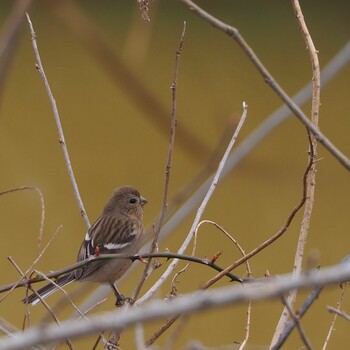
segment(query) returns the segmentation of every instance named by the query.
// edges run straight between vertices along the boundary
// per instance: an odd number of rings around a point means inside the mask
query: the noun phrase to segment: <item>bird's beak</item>
[[[140,204],[141,202],[141,206],[143,206],[149,202],[146,200],[147,199],[141,196],[140,200],[141,198]]]

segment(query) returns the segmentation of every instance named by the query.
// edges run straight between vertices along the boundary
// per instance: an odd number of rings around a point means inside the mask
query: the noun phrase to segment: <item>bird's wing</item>
[[[106,216],[101,216],[90,228],[87,233],[79,251],[77,260],[80,261],[88,258],[91,256],[105,254],[119,254],[117,253],[133,254],[137,252],[139,248],[140,234],[142,227],[138,227],[137,222],[125,216],[117,218]],[[86,277],[95,271],[110,260],[102,260],[89,264],[86,268],[77,270],[76,273],[76,278],[79,279]]]

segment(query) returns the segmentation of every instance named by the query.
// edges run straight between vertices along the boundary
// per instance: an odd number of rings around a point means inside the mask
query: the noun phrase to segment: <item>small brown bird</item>
[[[117,189],[105,207],[101,215],[94,224],[90,227],[80,248],[77,259],[78,262],[95,255],[108,254],[117,254],[130,255],[137,254],[141,246],[143,231],[143,206],[148,202],[135,188],[128,186],[124,186]],[[120,278],[125,273],[132,263],[131,259],[111,259],[93,262],[85,267],[60,277],[54,282],[62,287],[74,281],[87,281],[103,283],[107,283],[111,285],[117,297],[117,305],[123,301],[123,297],[113,283]],[[37,291],[41,298],[45,298],[59,289],[53,284],[48,284]],[[37,295],[34,293],[22,301],[36,305],[40,300]]]

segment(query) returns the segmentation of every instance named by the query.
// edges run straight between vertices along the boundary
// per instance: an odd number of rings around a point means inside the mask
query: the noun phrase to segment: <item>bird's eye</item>
[[[134,198],[132,198],[128,201],[133,204],[136,203],[136,199]]]

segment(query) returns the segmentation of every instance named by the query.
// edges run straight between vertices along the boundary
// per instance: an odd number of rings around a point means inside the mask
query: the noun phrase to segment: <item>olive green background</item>
[[[113,51],[153,95],[166,112],[162,116],[170,126],[172,84],[175,54],[184,20],[188,23],[180,65],[178,87],[178,135],[185,128],[205,146],[199,153],[176,137],[169,192],[173,197],[202,169],[229,124],[238,122],[244,100],[249,105],[248,118],[237,142],[241,141],[282,104],[233,40],[194,15],[179,1],[153,1],[150,5],[150,24],[143,23],[136,1],[77,1],[81,11],[92,21]],[[124,84],[115,82],[103,59],[97,59],[62,20],[61,9],[49,2],[35,1],[29,12],[33,22],[44,67],[58,105],[67,143],[80,192],[91,222],[96,219],[113,190],[123,184],[132,184],[150,201],[145,208],[145,226],[152,225],[161,207],[169,134],[169,128],[159,128],[158,123],[151,122],[152,106],[146,112],[130,94]],[[53,114],[44,86],[36,69],[28,25],[23,21],[21,36],[0,97],[0,191],[24,185],[40,187],[45,197],[44,244],[61,224],[60,233],[36,267],[45,272],[73,263],[86,230],[75,200],[58,140]],[[291,117],[267,137],[216,189],[203,218],[215,221],[226,228],[248,252],[280,229],[301,195],[303,173],[306,165],[308,144],[305,129],[295,117]],[[312,78],[310,61],[290,3],[286,1],[220,1],[199,1],[207,11],[237,28],[284,89],[292,96]],[[320,267],[336,263],[349,252],[349,173],[320,145],[314,210],[305,255],[305,268],[312,257]],[[11,256],[24,271],[37,256],[37,240],[40,224],[40,202],[35,192],[24,191],[0,196],[0,226],[2,243],[0,247],[1,285],[16,281],[18,274],[5,257]],[[302,7],[323,67],[349,39],[349,3],[345,1],[302,1]],[[181,348],[191,339],[198,340],[209,347],[243,341],[246,312],[245,306],[236,306],[191,317],[173,347]],[[350,69],[348,65],[321,92],[320,128],[345,154],[350,155],[349,86]],[[301,219],[300,213],[284,236],[251,260],[254,277],[262,277],[267,270],[273,275],[291,272]],[[314,348],[321,348],[332,319],[325,305],[336,306],[341,290],[336,286],[324,291],[301,323]],[[262,349],[268,346],[282,308],[279,300],[252,304],[250,349]],[[204,226],[200,230],[197,255],[211,257],[218,251],[224,251],[217,263],[224,266],[239,258],[238,252],[225,237],[212,227]],[[26,292],[19,288],[0,304],[0,315],[21,329],[25,310],[20,300]],[[213,274],[211,270],[193,265],[179,280],[178,293],[194,291]],[[176,251],[187,233],[194,217],[194,211],[159,248]],[[341,349],[349,340],[349,324],[339,318],[327,349]],[[131,292],[142,270],[138,269],[120,286],[127,296]],[[128,330],[122,335],[123,349],[134,348],[134,331]],[[12,1],[1,1],[0,20],[1,25],[10,12]],[[301,348],[302,344],[296,331],[286,344],[285,349]],[[30,309],[33,325],[46,313],[42,306]],[[110,298],[94,312],[113,309],[114,299]],[[90,337],[85,343],[76,342],[76,348],[91,348],[93,341]],[[159,322],[146,327],[146,337],[152,334]],[[345,290],[344,310],[350,312],[350,303]],[[69,307],[61,316],[62,320],[73,312]],[[298,299],[298,306],[308,293],[301,292]],[[164,345],[172,330],[157,343]],[[151,279],[155,280],[165,268],[165,264]],[[169,292],[169,283],[162,290],[163,295]],[[310,115],[309,104],[302,109]],[[97,44],[91,37],[90,44],[95,48]],[[228,285],[224,279],[216,285]],[[236,273],[245,274],[242,267]]]

